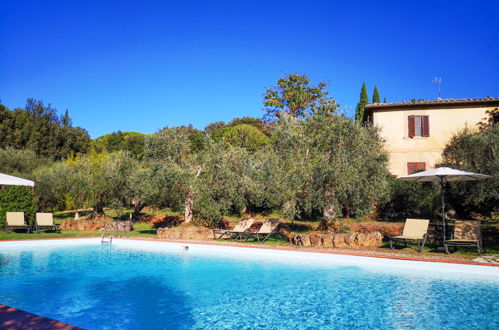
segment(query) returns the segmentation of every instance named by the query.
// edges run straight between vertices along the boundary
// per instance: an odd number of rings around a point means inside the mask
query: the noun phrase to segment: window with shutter
[[[408,136],[411,138],[417,136],[425,137],[429,137],[429,116],[409,116],[408,119]]]
[[[412,138],[413,137],[415,136],[415,116],[409,116],[408,119],[408,136]]]
[[[424,162],[409,162],[407,163],[408,175],[413,174],[417,172],[424,171],[426,170],[426,163]]]
[[[422,120],[422,136],[425,137],[429,137],[429,116],[421,116]]]

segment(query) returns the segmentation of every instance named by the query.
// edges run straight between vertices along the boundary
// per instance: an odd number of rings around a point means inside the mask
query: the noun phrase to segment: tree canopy
[[[38,155],[57,160],[62,159],[74,154],[85,153],[89,150],[91,141],[87,131],[79,127],[72,127],[68,112],[61,117],[57,114],[57,110],[50,105],[44,105],[43,102],[28,98],[25,108],[17,108],[12,111],[3,105],[0,105],[0,148],[30,149]]]
[[[277,120],[284,114],[292,117],[303,118],[312,112],[313,108],[325,101],[330,100],[326,88],[328,85],[324,80],[315,85],[311,85],[310,79],[306,75],[290,74],[278,80],[277,85],[266,90],[263,101],[265,114],[264,119],[270,122]]]

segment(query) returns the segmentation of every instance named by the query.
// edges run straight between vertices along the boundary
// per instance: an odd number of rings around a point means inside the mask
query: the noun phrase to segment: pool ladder
[[[101,244],[112,244],[113,237],[119,237],[119,228],[122,227],[123,229],[123,237],[127,237],[126,234],[126,223],[123,221],[114,221],[107,223],[103,232],[101,236]],[[107,240],[106,239],[106,235],[109,231],[109,236]]]

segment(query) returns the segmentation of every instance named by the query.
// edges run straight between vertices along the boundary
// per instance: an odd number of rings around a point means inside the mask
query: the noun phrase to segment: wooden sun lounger
[[[406,219],[402,235],[394,236],[389,237],[390,244],[390,248],[394,250],[393,242],[403,242],[407,247],[407,242],[416,242],[418,246],[419,251],[422,252],[428,236],[427,231],[428,231],[429,221],[428,219]]]
[[[477,248],[478,254],[482,254],[483,250],[481,231],[481,226],[480,221],[467,220],[465,221],[459,220],[455,222],[453,235],[452,239],[446,240],[444,241],[444,245],[446,253],[449,254],[449,246],[473,246]]]
[[[56,231],[57,233],[59,230],[58,225],[55,224],[53,220],[53,214],[51,213],[36,213],[35,228],[36,231],[41,230],[47,229]]]
[[[8,230],[22,229],[27,231],[28,234],[31,230],[31,226],[30,226],[25,223],[24,216],[24,212],[6,212],[6,218],[5,229]]]
[[[254,232],[248,231],[241,234],[241,236],[246,236],[246,240],[247,240],[252,237],[256,238],[258,242],[264,242],[272,235],[277,233],[278,232],[278,228],[280,223],[278,219],[266,219],[258,230]],[[264,236],[262,240],[260,240],[260,236]]]
[[[220,239],[225,236],[229,238],[233,235],[231,234],[236,234],[235,239],[240,238],[242,233],[243,233],[249,230],[251,226],[254,222],[254,219],[250,218],[249,219],[245,219],[240,221],[233,229],[217,229],[213,230],[213,233],[214,239]]]

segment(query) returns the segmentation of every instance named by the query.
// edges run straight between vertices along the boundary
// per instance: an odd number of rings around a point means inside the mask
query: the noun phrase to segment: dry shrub
[[[352,225],[352,230],[355,232],[364,233],[379,232],[385,236],[391,236],[400,234],[402,230],[402,226],[398,224],[373,223],[357,223]]]

